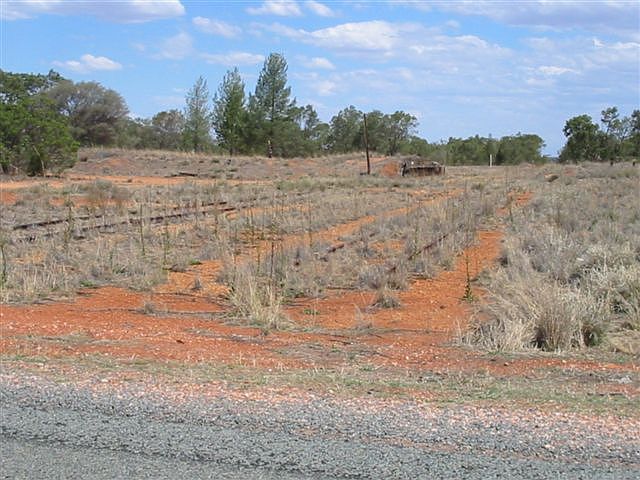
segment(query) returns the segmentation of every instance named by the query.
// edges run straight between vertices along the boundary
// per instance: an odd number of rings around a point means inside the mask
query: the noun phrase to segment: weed
[[[399,308],[401,305],[400,301],[397,295],[392,291],[387,288],[383,288],[376,291],[376,296],[372,305],[377,308],[392,309]]]
[[[282,298],[270,283],[261,283],[249,268],[245,266],[237,266],[232,273],[232,277],[228,279],[230,287],[229,299],[237,315],[251,324],[260,326],[266,331],[273,329],[281,329],[290,323],[282,311]]]
[[[471,279],[469,265],[469,258],[468,253],[465,252],[465,271],[466,275],[465,290],[463,297],[463,300],[470,302],[475,301],[475,296],[473,293],[471,285]]]
[[[0,255],[1,259],[0,282],[0,288],[4,288],[7,283],[8,279],[8,269],[7,246],[8,242],[5,235],[4,230],[0,230]]]
[[[142,307],[142,311],[144,314],[151,315],[155,314],[157,311],[157,307],[153,302],[149,300],[145,300]]]

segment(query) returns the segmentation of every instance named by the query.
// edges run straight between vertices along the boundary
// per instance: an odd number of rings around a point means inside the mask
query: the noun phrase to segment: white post
[[[492,167],[492,154],[490,154],[489,157],[489,167]]]

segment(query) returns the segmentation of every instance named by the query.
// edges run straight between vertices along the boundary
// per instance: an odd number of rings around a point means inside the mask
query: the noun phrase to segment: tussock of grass
[[[256,275],[245,266],[237,266],[234,270],[232,276],[229,280],[230,288],[229,299],[234,309],[235,314],[250,324],[260,326],[266,331],[273,329],[281,329],[291,323],[282,311],[282,297],[274,286],[268,283],[260,283]]]
[[[376,292],[376,296],[372,305],[377,308],[391,309],[398,308],[402,305],[398,297],[393,291],[386,288],[381,288]]]
[[[638,330],[640,325],[640,215],[637,209],[637,182],[624,176],[603,175],[599,166],[594,174],[584,173],[581,183],[566,185],[556,182],[547,186],[548,190],[534,199],[529,208],[512,222],[503,250],[500,268],[490,276],[486,286],[489,292],[489,303],[484,312],[489,320],[477,323],[464,337],[465,341],[490,349],[512,351],[533,348],[555,351],[602,344],[607,336],[617,337],[617,331]]]

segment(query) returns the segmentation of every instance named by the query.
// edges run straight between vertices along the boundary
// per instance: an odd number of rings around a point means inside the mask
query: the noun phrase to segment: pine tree
[[[251,100],[251,114],[261,119],[270,155],[274,152],[280,155],[287,155],[282,147],[284,132],[290,129],[288,123],[294,122],[292,117],[295,107],[296,101],[291,99],[291,88],[287,86],[287,72],[288,68],[286,60],[282,55],[272,52],[265,61],[257,82],[255,93]]]
[[[185,148],[195,151],[202,151],[208,149],[211,143],[210,131],[211,125],[211,114],[209,104],[209,100],[210,96],[206,81],[201,75],[186,96],[185,125],[183,135],[183,140]]]
[[[237,153],[240,149],[242,140],[242,132],[245,121],[245,97],[244,84],[236,67],[234,69],[227,72],[213,100],[214,105],[212,115],[212,121],[218,143],[229,151],[230,155]]]

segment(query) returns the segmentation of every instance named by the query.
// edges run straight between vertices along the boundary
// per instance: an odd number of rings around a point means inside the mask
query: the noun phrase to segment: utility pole
[[[367,127],[366,114],[363,114],[364,122],[364,139],[366,156],[367,168],[367,175],[370,175],[371,172],[370,167],[370,162],[369,151],[368,140]]]

